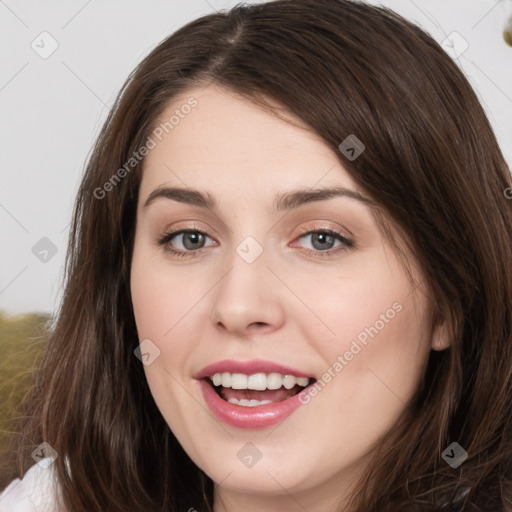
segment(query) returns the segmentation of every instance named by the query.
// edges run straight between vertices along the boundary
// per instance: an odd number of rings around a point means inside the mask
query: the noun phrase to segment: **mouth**
[[[317,381],[313,378],[273,372],[269,373],[258,373],[250,374],[222,372],[213,374],[203,379],[215,392],[221,399],[232,404],[244,407],[256,407],[286,400],[296,395],[308,386]]]
[[[205,403],[214,416],[229,426],[244,429],[257,429],[271,427],[281,422],[304,405],[300,398],[300,393],[307,387],[316,382],[315,378],[302,371],[276,363],[264,360],[252,360],[248,361],[232,360],[223,360],[209,365],[194,376],[199,385]]]

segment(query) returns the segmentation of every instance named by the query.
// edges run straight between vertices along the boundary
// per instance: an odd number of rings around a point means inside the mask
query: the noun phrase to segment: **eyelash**
[[[301,231],[297,237],[299,239],[307,235],[320,233],[332,236],[341,242],[342,245],[335,248],[323,251],[310,249],[302,249],[305,253],[312,256],[329,257],[341,251],[346,251],[355,247],[355,243],[351,240],[342,235],[339,231],[326,227],[314,226],[313,228],[305,229]],[[183,257],[195,257],[191,255],[200,253],[203,248],[195,250],[183,251],[179,251],[172,248],[169,243],[176,235],[190,233],[199,233],[205,236],[209,236],[207,234],[194,226],[191,228],[174,230],[166,233],[161,236],[158,241],[158,246],[165,246],[165,250],[169,252],[172,256]]]

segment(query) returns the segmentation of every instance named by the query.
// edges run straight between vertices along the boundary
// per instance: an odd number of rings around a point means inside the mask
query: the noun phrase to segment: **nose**
[[[267,260],[265,250],[254,262],[248,263],[234,251],[229,261],[230,269],[220,281],[216,289],[216,293],[213,297],[214,302],[211,315],[213,323],[217,329],[241,337],[257,333],[269,333],[280,328],[284,322],[284,303],[285,297],[281,295],[283,291],[279,281],[267,266]]]

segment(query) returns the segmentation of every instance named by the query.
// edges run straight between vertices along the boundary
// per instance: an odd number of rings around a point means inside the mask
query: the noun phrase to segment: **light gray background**
[[[224,0],[142,1],[99,0],[26,2],[21,0],[0,0],[0,128],[1,158],[0,169],[0,309],[12,314],[31,311],[53,311],[60,301],[62,272],[73,201],[88,153],[121,85],[135,66],[156,44],[185,23],[204,14],[233,6],[237,2]],[[454,57],[474,87],[489,117],[508,162],[512,164],[512,47],[505,45],[502,34],[506,21],[512,13],[512,0],[371,0],[370,3],[389,7],[421,26],[440,43],[455,31],[461,35],[450,36],[457,50],[469,45],[461,55]],[[58,252],[43,262],[31,251],[42,236],[50,239]],[[58,44],[57,50],[45,60],[31,47],[32,41],[42,51],[49,49],[51,41],[39,35],[46,30]]]

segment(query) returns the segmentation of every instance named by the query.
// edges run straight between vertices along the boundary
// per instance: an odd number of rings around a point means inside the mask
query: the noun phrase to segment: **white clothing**
[[[18,478],[12,481],[0,494],[0,512],[56,512],[57,508],[56,501],[56,497],[59,492],[57,488],[57,483],[53,469],[52,459],[46,458],[29,468],[22,480]]]

